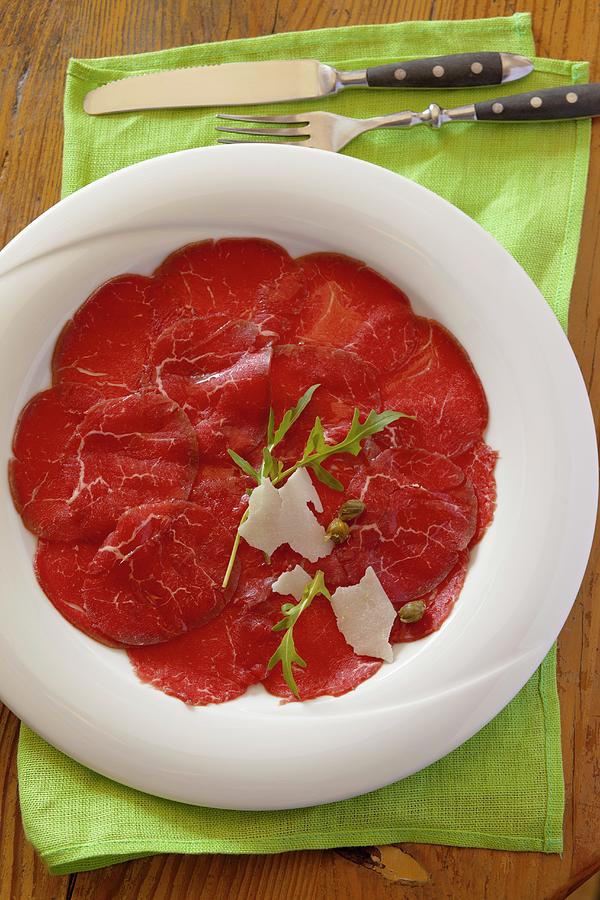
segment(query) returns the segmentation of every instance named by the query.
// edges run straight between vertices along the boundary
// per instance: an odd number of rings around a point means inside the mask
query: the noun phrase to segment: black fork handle
[[[592,117],[600,115],[600,83],[570,85],[511,95],[492,100],[482,101],[474,104],[475,113],[478,121],[525,121],[530,122]]]

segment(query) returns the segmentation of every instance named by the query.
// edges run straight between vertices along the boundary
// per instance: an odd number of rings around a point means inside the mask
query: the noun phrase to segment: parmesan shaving
[[[269,479],[264,479],[258,487],[254,489],[249,499],[247,520],[239,526],[239,533],[250,545],[271,555],[278,546],[286,543],[295,551],[307,560],[314,562],[330,553],[333,546],[325,531],[309,508],[310,503],[317,512],[322,512],[322,504],[308,472],[303,467],[293,473],[281,489],[275,488]]]
[[[279,491],[274,487],[269,479],[264,479],[258,487],[253,490],[250,496],[247,509],[248,515],[246,521],[239,525],[239,534],[252,546],[270,555],[282,543],[280,522],[281,502]]]
[[[296,565],[293,569],[283,572],[272,585],[272,591],[285,596],[291,596],[297,601],[301,600],[304,590],[313,578],[306,572],[302,566]]]
[[[331,597],[331,603],[340,631],[348,643],[357,654],[384,659],[389,662],[393,661],[393,650],[388,638],[396,616],[396,612],[372,567],[369,566],[358,584],[346,587],[338,587]]]

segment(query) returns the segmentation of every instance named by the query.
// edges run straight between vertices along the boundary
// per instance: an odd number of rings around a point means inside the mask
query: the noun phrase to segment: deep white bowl
[[[395,662],[345,697],[282,705],[259,686],[233,702],[195,710],[137,681],[123,652],[96,644],[65,622],[41,593],[32,570],[33,541],[13,508],[6,478],[0,479],[0,694],[11,709],[51,743],[93,769],[138,789],[190,803],[221,807],[259,809],[294,807],[336,800],[373,789],[425,767],[467,739],[503,708],[535,670],[555,639],[574,601],[589,554],[597,504],[597,459],[593,422],[584,384],[568,342],[540,293],[518,264],[479,226],[444,200],[402,177],[352,158],[298,148],[251,145],[192,150],[153,159],[105,177],[56,205],[17,236],[0,254],[0,442],[6,463],[16,418],[26,399],[49,383],[49,356],[62,325],[93,288],[110,276],[126,271],[148,273],[171,251],[189,241],[224,235],[266,236],[296,254],[318,250],[338,250],[364,260],[406,290],[417,310],[446,324],[467,349],[485,385],[491,412],[487,440],[501,452],[497,469],[498,507],[493,525],[475,553],[459,603],[443,629],[423,641],[397,648]]]

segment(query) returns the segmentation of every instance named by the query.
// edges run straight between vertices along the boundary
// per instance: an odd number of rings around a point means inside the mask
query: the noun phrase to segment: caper
[[[347,523],[337,516],[329,524],[326,530],[326,536],[336,544],[341,544],[348,540],[350,533],[350,529]]]
[[[344,522],[352,521],[363,513],[365,509],[365,505],[360,499],[350,499],[345,501],[341,507],[338,514],[340,519]]]
[[[411,623],[419,621],[423,616],[426,609],[426,604],[420,600],[416,600],[407,603],[401,607],[398,613],[399,620],[405,623]]]

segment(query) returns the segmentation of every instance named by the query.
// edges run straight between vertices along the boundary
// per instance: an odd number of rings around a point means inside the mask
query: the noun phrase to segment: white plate
[[[56,747],[95,770],[141,790],[195,804],[254,809],[297,807],[341,799],[377,788],[432,763],[466,740],[502,709],[535,670],[556,637],[576,597],[590,549],[597,503],[597,461],[593,423],[583,381],[567,340],[539,292],[518,264],[472,220],[429,191],[373,165],[330,153],[261,145],[193,150],[154,159],[106,177],[59,203],[18,235],[0,254],[0,442],[6,462],[16,417],[26,399],[49,382],[49,355],[62,324],[93,288],[108,277],[127,270],[148,273],[170,251],[193,239],[230,234],[267,236],[295,253],[334,249],[362,259],[406,289],[416,308],[446,324],[466,347],[484,383],[491,411],[487,440],[501,452],[497,472],[499,502],[495,521],[475,554],[459,604],[443,629],[420,643],[397,648],[395,661],[347,696],[284,706],[257,686],[242,698],[219,706],[192,709],[136,680],[123,652],[102,647],[67,624],[44,597],[36,583],[31,564],[34,543],[13,508],[6,478],[0,479],[0,692],[10,708]]]

